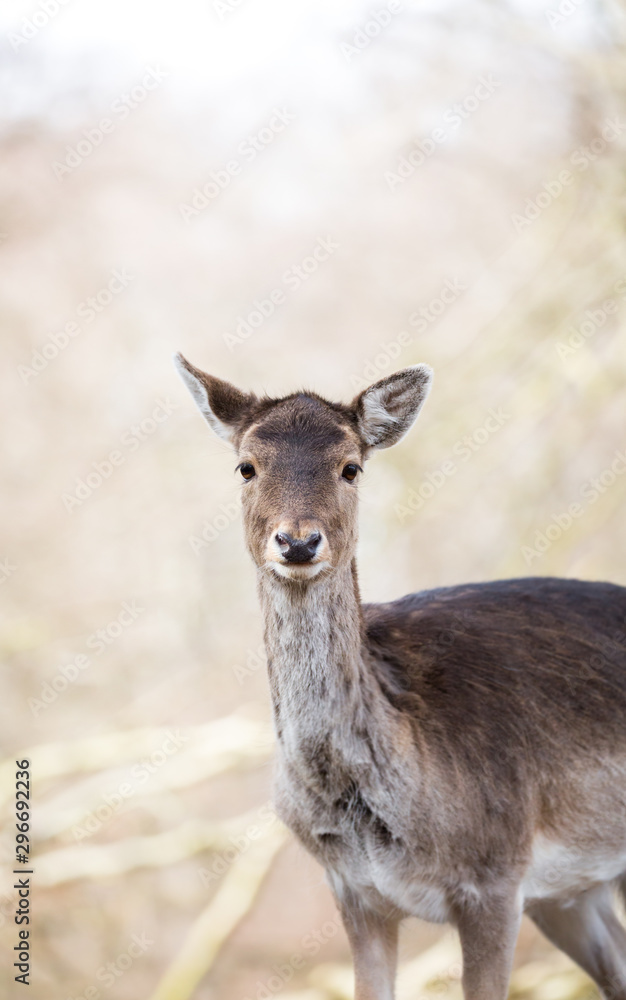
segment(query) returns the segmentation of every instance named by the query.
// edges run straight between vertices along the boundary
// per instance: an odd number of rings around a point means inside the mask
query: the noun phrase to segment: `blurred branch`
[[[258,842],[234,862],[230,871],[225,877],[214,897],[192,927],[178,954],[151,996],[149,1000],[188,1000],[202,979],[210,969],[226,940],[249,911],[278,851],[285,841],[287,834],[283,827]]]
[[[135,730],[78,740],[43,744],[19,751],[18,757],[31,759],[32,771],[38,783],[78,773],[98,772],[116,765],[140,760],[157,750],[168,736],[168,730],[159,728],[144,728]],[[166,785],[167,779],[162,777],[165,787],[185,787],[253,759],[270,756],[274,744],[267,724],[234,714],[184,731],[185,775],[180,777],[176,784]],[[0,763],[0,806],[6,805],[14,799],[15,759],[8,759]],[[81,815],[88,811],[83,799]],[[190,752],[195,756],[195,767],[189,758]]]
[[[285,993],[281,993],[281,1000],[335,1000],[325,991],[314,989],[306,989],[301,991]]]
[[[258,810],[253,810],[235,819],[220,823],[205,823],[194,820],[170,830],[151,836],[138,836],[109,844],[89,847],[81,846],[52,851],[37,857],[37,878],[40,885],[48,887],[79,879],[95,879],[120,875],[139,868],[161,867],[179,862],[204,851],[222,851],[233,847],[232,837],[240,835],[250,825],[258,824]]]

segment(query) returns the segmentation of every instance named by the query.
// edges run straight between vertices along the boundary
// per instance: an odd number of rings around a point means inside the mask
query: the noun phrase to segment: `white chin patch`
[[[312,579],[318,575],[321,571],[329,567],[330,564],[326,561],[310,564],[292,564],[274,561],[270,561],[265,565],[278,575],[291,580],[305,580]]]

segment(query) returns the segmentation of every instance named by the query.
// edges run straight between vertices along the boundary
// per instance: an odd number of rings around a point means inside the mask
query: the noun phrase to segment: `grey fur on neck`
[[[316,812],[314,802],[337,805],[345,796],[358,798],[360,806],[385,812],[398,833],[406,827],[406,799],[400,794],[403,778],[401,773],[414,749],[405,720],[392,707],[382,693],[370,657],[363,640],[363,625],[355,562],[327,577],[322,585],[293,586],[261,576],[259,591],[266,624],[265,638],[276,729],[278,740],[278,784],[291,787],[291,796],[303,793],[309,796],[307,812]],[[304,831],[298,830],[302,839],[308,840]]]
[[[363,666],[362,657],[362,618],[355,567],[353,563],[339,570],[323,581],[306,584],[288,583],[260,574],[259,593],[265,620],[265,639],[270,680],[277,723],[286,716],[299,718],[303,725],[312,722],[312,707],[323,705],[325,712],[345,719],[345,711],[357,709],[362,697]]]

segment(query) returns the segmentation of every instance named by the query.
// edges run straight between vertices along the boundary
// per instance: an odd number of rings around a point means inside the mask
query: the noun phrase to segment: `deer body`
[[[595,978],[610,1000],[626,1000],[626,934],[614,911],[613,893],[626,891],[626,588],[608,584],[541,578],[452,587],[413,595],[385,605],[361,605],[355,564],[357,471],[371,449],[395,443],[413,422],[428,388],[428,373],[422,365],[381,381],[345,408],[305,393],[277,401],[252,398],[180,360],[180,371],[210,424],[237,447],[244,480],[244,517],[248,547],[257,566],[277,742],[276,806],[280,816],[327,871],[354,953],[357,1000],[392,1000],[397,928],[405,916],[456,924],[462,941],[466,1000],[504,1000],[519,922],[525,909],[547,935]]]
[[[346,585],[311,608],[307,593],[286,605],[282,591],[261,597],[268,624],[268,659],[278,737],[277,805],[283,819],[330,873],[337,897],[348,891],[379,906],[438,923],[452,919],[455,902],[488,893],[494,879],[511,878],[525,907],[546,898],[573,899],[583,890],[618,877],[626,868],[626,661],[617,641],[584,672],[570,670],[606,635],[618,635],[626,615],[626,590],[608,585],[538,579],[436,591],[383,606],[366,606],[363,622],[357,622],[357,594],[348,602]],[[503,646],[490,651],[483,630],[487,616],[491,633],[516,636],[503,663]],[[567,613],[567,603],[590,602],[589,621]],[[581,711],[586,715],[586,745],[580,745]],[[583,707],[599,695],[599,703],[590,714]],[[507,705],[502,705],[503,676],[507,684]],[[520,615],[520,600],[531,606]]]

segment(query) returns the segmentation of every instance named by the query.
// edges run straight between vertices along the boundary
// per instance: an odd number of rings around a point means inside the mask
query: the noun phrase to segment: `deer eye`
[[[256,475],[254,466],[250,463],[243,463],[239,466],[239,470],[244,480],[248,481],[252,479]]]
[[[342,473],[342,477],[348,481],[351,482],[355,480],[359,470],[359,466],[353,463],[347,463],[343,469]]]

